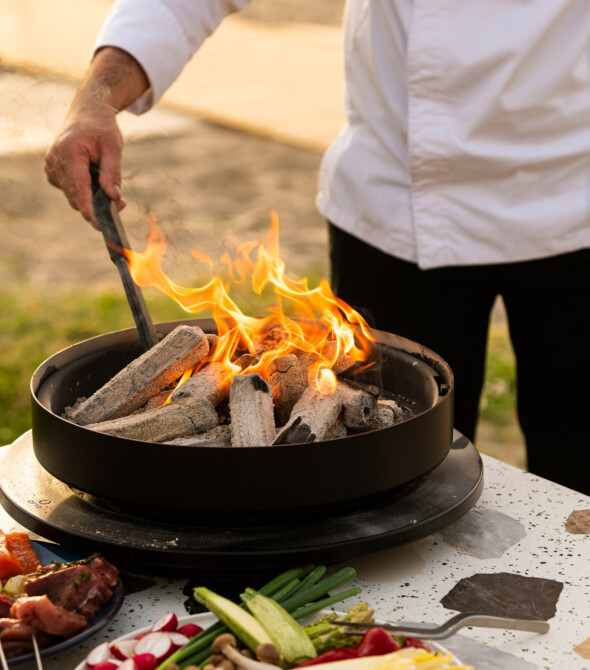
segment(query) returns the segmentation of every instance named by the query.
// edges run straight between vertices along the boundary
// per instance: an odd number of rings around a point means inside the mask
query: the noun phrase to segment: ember
[[[226,251],[219,260],[223,272],[213,275],[213,263],[199,251],[192,250],[193,258],[209,266],[212,277],[200,288],[179,286],[164,273],[161,264],[168,244],[154,221],[144,253],[123,249],[134,280],[140,287],[155,287],[167,294],[191,314],[211,314],[217,326],[217,336],[204,333],[198,326],[182,325],[124,369],[88,399],[67,410],[67,416],[76,423],[117,436],[155,442],[182,440],[185,445],[197,436],[196,445],[226,446],[231,435],[231,446],[260,446],[318,441],[389,426],[401,420],[403,412],[375,386],[363,385],[349,379],[355,373],[374,365],[375,340],[362,316],[334,295],[326,280],[321,280],[317,288],[309,289],[307,279],[292,281],[285,276],[285,266],[278,256],[278,221],[273,212],[270,231],[264,240],[236,245],[233,255]],[[249,317],[241,311],[233,294],[243,294],[247,288],[262,299],[270,299],[270,305],[262,309],[267,316]],[[218,429],[229,423],[230,433]]]

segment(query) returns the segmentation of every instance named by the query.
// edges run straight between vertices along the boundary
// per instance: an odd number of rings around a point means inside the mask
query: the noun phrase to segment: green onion
[[[363,590],[359,587],[355,587],[336,594],[319,601],[313,602],[292,612],[291,615],[296,619],[302,618],[306,616],[352,596],[359,594]]]
[[[280,597],[278,595],[274,598],[282,604],[287,597],[291,598],[301,591],[305,592],[308,589],[321,579],[325,573],[327,569],[325,565],[319,565],[314,568],[302,581],[301,579],[299,586],[290,593]]]
[[[356,575],[355,569],[351,567],[347,567],[342,569],[321,581],[304,590],[300,589],[295,595],[280,603],[288,612],[292,613],[300,607],[315,600],[353,579]]]
[[[355,588],[318,600],[332,590],[341,586],[356,576],[356,571],[352,568],[345,568],[321,580],[327,569],[323,565],[290,569],[280,574],[257,591],[276,600],[296,619],[316,611],[360,592],[361,588]],[[219,621],[201,632],[183,647],[177,650],[161,664],[155,670],[165,670],[168,665],[176,663],[181,670],[190,665],[200,665],[211,655],[210,646],[214,639],[228,629]]]
[[[303,581],[299,579],[294,579],[283,587],[283,588],[278,590],[268,597],[272,597],[274,600],[279,601],[291,595],[299,588]],[[244,595],[243,593],[241,597]],[[260,591],[257,592],[260,593]]]
[[[313,565],[303,567],[290,569],[282,573],[265,585],[257,590],[264,595],[272,597],[274,592],[275,593],[285,585],[295,579],[303,577],[314,570],[315,566]]]

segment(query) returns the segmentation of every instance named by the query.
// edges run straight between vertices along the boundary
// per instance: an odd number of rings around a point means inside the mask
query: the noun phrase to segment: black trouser
[[[405,336],[432,349],[448,362],[455,376],[455,427],[470,439],[474,439],[480,396],[484,380],[485,356],[490,313],[497,295],[501,295],[507,311],[510,335],[517,362],[518,417],[526,440],[528,468],[531,472],[590,495],[590,469],[587,464],[590,447],[590,325],[590,249],[546,259],[498,265],[452,267],[422,270],[415,265],[385,254],[329,224],[333,292],[359,311],[375,328]]]

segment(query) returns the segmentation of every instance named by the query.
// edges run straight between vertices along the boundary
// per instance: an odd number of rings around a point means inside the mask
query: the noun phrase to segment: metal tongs
[[[43,668],[38,645],[34,634],[31,636],[33,647],[36,663],[37,670],[43,670]],[[0,664],[1,670],[10,670],[4,652],[1,641],[0,642]]]
[[[99,180],[99,168],[94,164],[90,164],[90,170],[92,185],[94,213],[103,235],[111,259],[119,272],[124,288],[145,352],[160,340],[151,318],[141,290],[132,279],[126,259],[120,249],[130,247],[123,225],[115,205],[108,197],[100,185]]]
[[[539,633],[547,633],[550,628],[548,621],[507,618],[503,617],[468,613],[461,613],[452,617],[441,625],[432,627],[427,624],[414,625],[399,623],[371,623],[338,621],[333,621],[329,623],[352,629],[347,634],[357,634],[373,627],[379,627],[395,634],[409,636],[422,637],[429,640],[438,640],[450,637],[460,629],[469,626],[517,630]]]

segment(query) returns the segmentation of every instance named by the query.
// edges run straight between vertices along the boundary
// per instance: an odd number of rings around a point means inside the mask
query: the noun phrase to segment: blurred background
[[[320,276],[328,276],[327,237],[324,222],[315,209],[317,175],[322,153],[344,123],[342,104],[341,22],[344,0],[254,0],[248,10],[228,18],[202,48],[155,110],[139,118],[125,112],[119,116],[126,143],[123,158],[123,192],[129,203],[122,216],[133,249],[143,251],[152,216],[156,217],[169,242],[165,269],[176,281],[198,282],[189,249],[196,248],[218,259],[228,234],[239,242],[261,238],[269,227],[269,210],[276,210],[280,221],[280,254],[291,278],[308,277],[313,286]],[[0,0],[0,444],[8,444],[30,428],[29,381],[33,370],[51,354],[84,338],[134,325],[119,278],[100,236],[68,205],[64,196],[45,181],[42,158],[66,113],[76,85],[85,71],[95,37],[113,0]],[[484,397],[476,446],[484,452],[522,468],[526,463],[522,437],[516,420],[514,360],[501,301],[493,313]],[[149,288],[143,292],[155,322],[185,316],[169,298]]]

